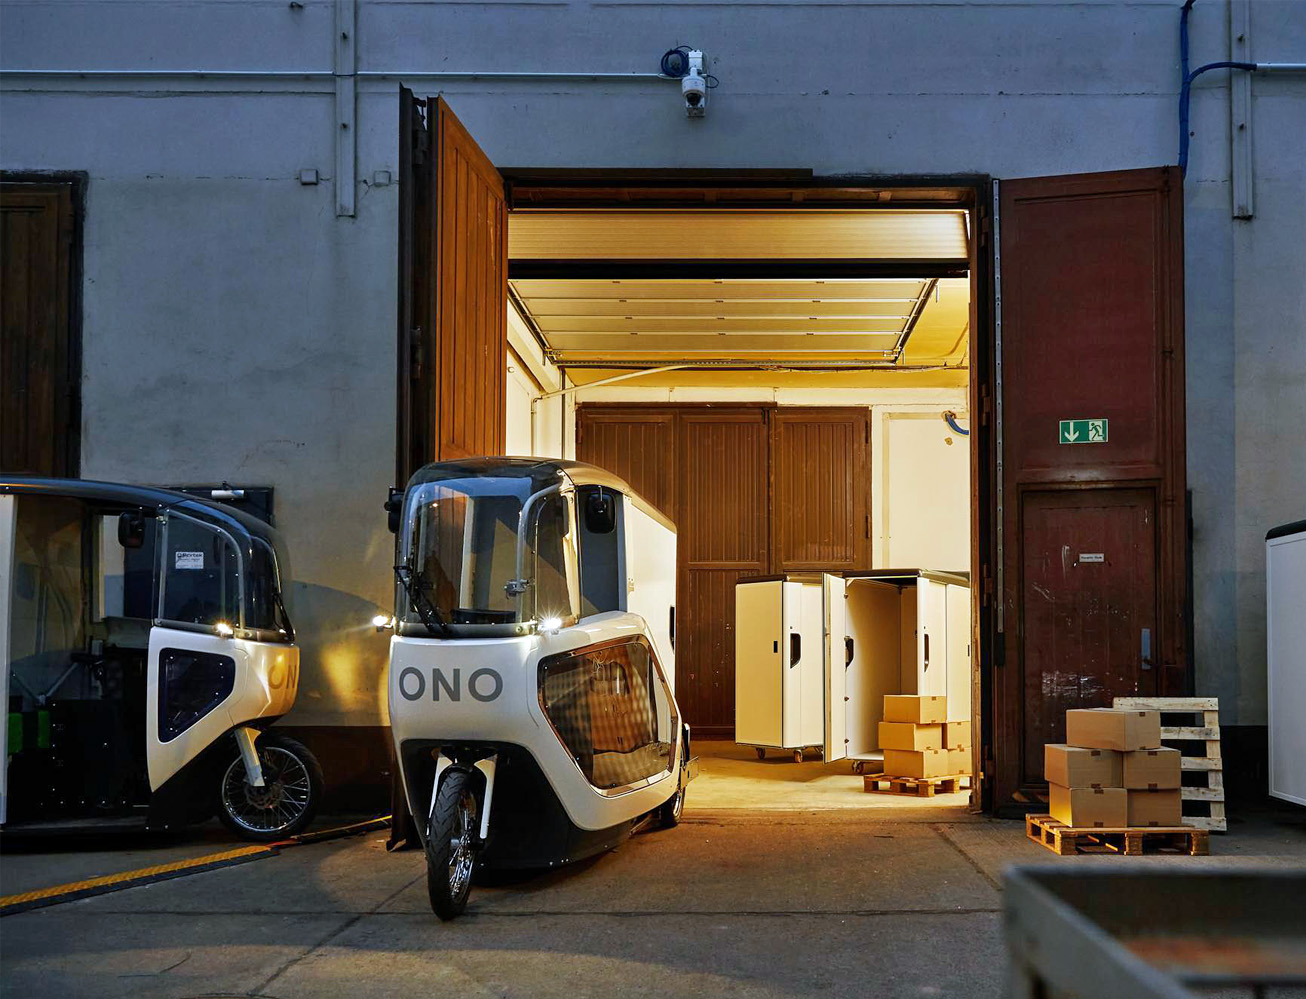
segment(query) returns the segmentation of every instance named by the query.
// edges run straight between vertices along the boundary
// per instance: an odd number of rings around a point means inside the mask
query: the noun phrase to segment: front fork
[[[252,786],[261,788],[265,786],[265,781],[262,771],[261,764],[255,744],[260,732],[249,726],[239,726],[233,731],[236,741],[245,769],[247,782]]]
[[[487,837],[497,764],[497,753],[474,761],[472,766],[483,775],[485,783],[484,799],[482,805],[478,838],[481,845],[485,843]],[[443,774],[455,761],[441,751],[438,756],[430,803],[428,808],[427,827],[429,829],[431,815],[433,814]]]

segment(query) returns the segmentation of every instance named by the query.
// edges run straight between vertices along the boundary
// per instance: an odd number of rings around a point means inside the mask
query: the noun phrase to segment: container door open
[[[952,721],[971,721],[971,609],[969,588],[958,584],[946,584],[946,638],[947,660],[946,672],[947,720]]]
[[[918,676],[916,693],[928,696],[948,696],[948,665],[946,584],[922,577],[917,581],[917,648]]]
[[[788,655],[787,640],[783,636],[783,582],[777,579],[736,585],[736,645],[735,740],[740,744],[779,747],[782,743],[783,688],[784,664]]]
[[[827,573],[822,575],[823,621],[824,638],[823,649],[823,667],[825,686],[825,715],[823,757],[827,763],[845,758],[847,754],[846,696],[846,674],[852,662],[851,641],[847,632],[847,625],[845,581],[840,577]]]

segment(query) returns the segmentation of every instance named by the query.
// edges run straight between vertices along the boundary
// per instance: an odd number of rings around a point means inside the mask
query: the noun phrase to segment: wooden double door
[[[772,406],[659,405],[637,406],[590,404],[577,407],[577,458],[617,473],[676,522],[678,528],[677,699],[687,720],[701,737],[734,737],[734,589],[737,578],[808,569],[854,570],[870,567],[870,510],[869,411],[861,408],[793,408]]]

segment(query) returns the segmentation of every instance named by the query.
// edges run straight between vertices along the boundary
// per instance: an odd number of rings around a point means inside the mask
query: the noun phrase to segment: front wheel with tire
[[[316,813],[323,794],[324,780],[319,763],[310,751],[296,740],[278,734],[264,733],[258,739],[256,747],[265,784],[257,788],[249,782],[243,758],[238,754],[222,773],[218,796],[218,814],[221,821],[236,834],[248,840],[267,842],[283,839],[303,831]]]
[[[685,788],[683,783],[674,795],[661,805],[657,811],[657,817],[658,825],[664,829],[669,829],[678,825],[682,817],[685,794]]]
[[[465,912],[476,864],[479,828],[479,805],[472,783],[472,773],[455,766],[444,773],[428,824],[425,849],[428,891],[431,908],[442,921],[450,920]]]

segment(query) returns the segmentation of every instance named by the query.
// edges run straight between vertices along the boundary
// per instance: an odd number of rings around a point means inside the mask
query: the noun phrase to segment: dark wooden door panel
[[[694,638],[682,643],[677,659],[677,691],[685,691],[694,710],[684,709],[692,725],[720,732],[733,731],[735,650],[734,585],[739,576],[766,573],[768,564],[768,410],[758,407],[734,409],[683,409],[679,414],[680,432],[679,454],[680,480],[682,609]]]
[[[1110,173],[1002,181],[998,218],[1001,270],[1002,451],[1000,665],[994,674],[995,805],[1024,799],[1041,778],[1041,744],[1060,734],[1066,708],[1137,688],[1164,694],[1185,694],[1190,677],[1185,627],[1182,187],[1173,167]],[[1107,443],[1060,444],[1059,420],[1107,418]],[[1113,563],[1063,568],[1060,544],[1090,552],[1106,549]],[[1151,626],[1154,669],[1144,676],[1136,673],[1141,628]],[[1063,492],[1092,486],[1094,495],[1074,500]]]
[[[438,458],[442,460],[503,453],[506,400],[507,208],[501,176],[441,97],[429,104],[435,121],[436,178],[435,231],[435,334],[437,357]]]
[[[805,569],[869,569],[869,413],[864,409],[780,409],[773,412],[771,440],[772,493],[771,516],[773,542],[771,564],[773,573]]]
[[[79,462],[79,353],[72,326],[72,288],[74,217],[71,183],[0,183],[0,471],[55,476],[76,476]]]
[[[673,410],[598,408],[580,406],[577,412],[577,459],[608,470],[621,477],[646,499],[674,521],[678,520],[678,499],[676,491],[676,414]]]
[[[1113,697],[1156,694],[1155,661],[1143,661],[1144,647],[1152,651],[1156,632],[1156,566],[1155,493],[1144,489],[1091,489],[1025,493],[1023,497],[1022,569],[1024,726],[1023,771],[1025,784],[1043,780],[1043,745],[1064,740],[1064,716],[1067,709],[1111,706]]]

